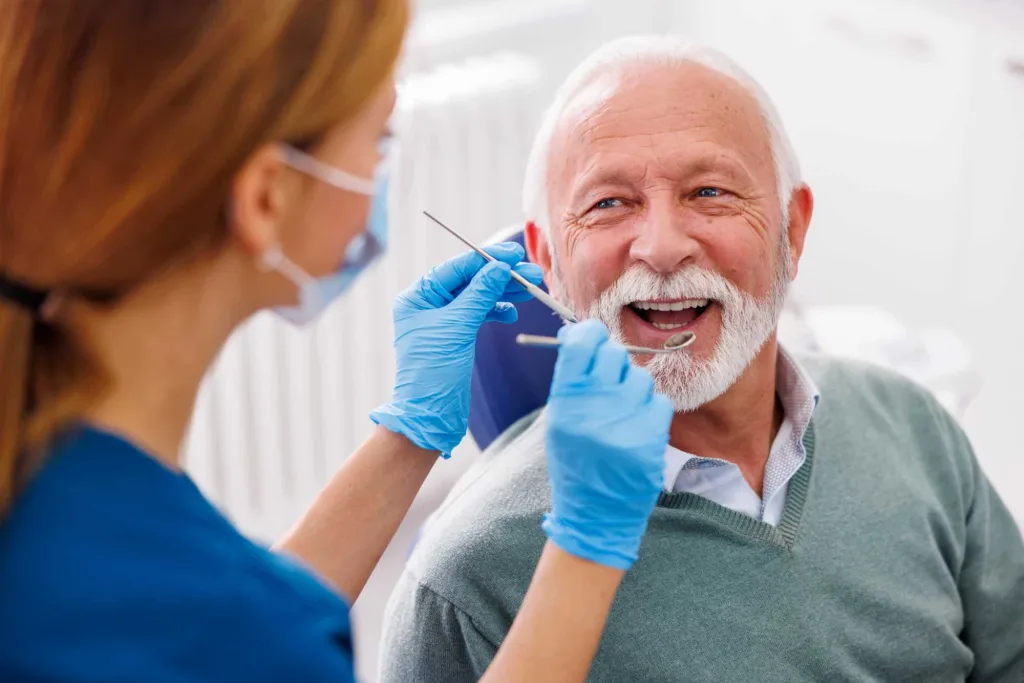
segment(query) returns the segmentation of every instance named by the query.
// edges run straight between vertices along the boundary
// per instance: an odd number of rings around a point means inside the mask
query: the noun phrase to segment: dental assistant
[[[276,0],[272,3],[239,3],[232,0],[21,0],[0,5],[0,681],[354,681],[349,606],[355,601],[429,471],[466,436],[475,337],[482,324],[512,322],[526,293],[510,277],[511,267],[536,282],[541,275],[516,245],[493,246],[494,264],[470,252],[443,263],[411,285],[393,304],[397,374],[393,397],[369,416],[377,425],[287,537],[271,550],[247,540],[207,501],[180,466],[179,455],[201,381],[230,334],[253,313],[270,308],[297,325],[312,324],[395,239],[387,220],[387,122],[396,97],[392,74],[406,26],[407,8],[403,0]],[[549,540],[522,606],[484,681],[583,681],[619,584],[634,561],[659,491],[672,406],[596,322],[564,328],[548,411],[547,444],[553,505],[541,525]]]

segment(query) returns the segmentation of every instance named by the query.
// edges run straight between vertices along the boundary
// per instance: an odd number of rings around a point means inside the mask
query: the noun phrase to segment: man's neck
[[[670,431],[670,445],[685,452],[702,457],[722,459],[736,464],[753,490],[761,495],[764,471],[773,441],[782,423],[783,411],[776,393],[777,340],[773,336],[737,381],[726,393],[692,413],[675,414]]]

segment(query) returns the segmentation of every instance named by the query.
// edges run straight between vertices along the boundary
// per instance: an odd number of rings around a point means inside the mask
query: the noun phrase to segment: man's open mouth
[[[659,330],[670,331],[680,330],[693,324],[702,316],[713,302],[707,299],[688,299],[672,301],[639,301],[631,303],[627,307],[641,319]]]

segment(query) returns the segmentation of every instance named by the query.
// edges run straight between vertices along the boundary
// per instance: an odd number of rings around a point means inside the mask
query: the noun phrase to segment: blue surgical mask
[[[384,162],[378,167],[376,178],[372,180],[353,175],[329,165],[312,156],[291,147],[284,147],[284,160],[293,168],[334,187],[374,197],[366,228],[351,241],[343,261],[334,273],[320,278],[314,278],[285,256],[279,247],[274,247],[263,254],[262,261],[267,268],[277,271],[294,283],[299,288],[299,303],[295,306],[278,308],[274,311],[295,325],[305,325],[314,320],[353,283],[356,278],[383,253],[387,246],[388,219],[387,215],[388,193],[388,168]]]

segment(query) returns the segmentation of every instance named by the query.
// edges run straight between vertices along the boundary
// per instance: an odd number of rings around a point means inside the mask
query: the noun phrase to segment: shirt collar
[[[783,408],[784,422],[789,421],[793,433],[802,440],[808,428],[815,409],[820,399],[820,392],[805,368],[779,344],[778,350],[776,376],[776,393]],[[703,458],[669,446],[666,453],[664,473],[664,484],[666,489],[670,491],[682,469],[695,469],[732,464],[726,461],[713,458]]]
[[[782,404],[785,417],[792,423],[795,432],[802,438],[810,423],[814,411],[820,400],[820,393],[812,378],[803,366],[780,345],[777,359],[776,382],[776,392]]]

